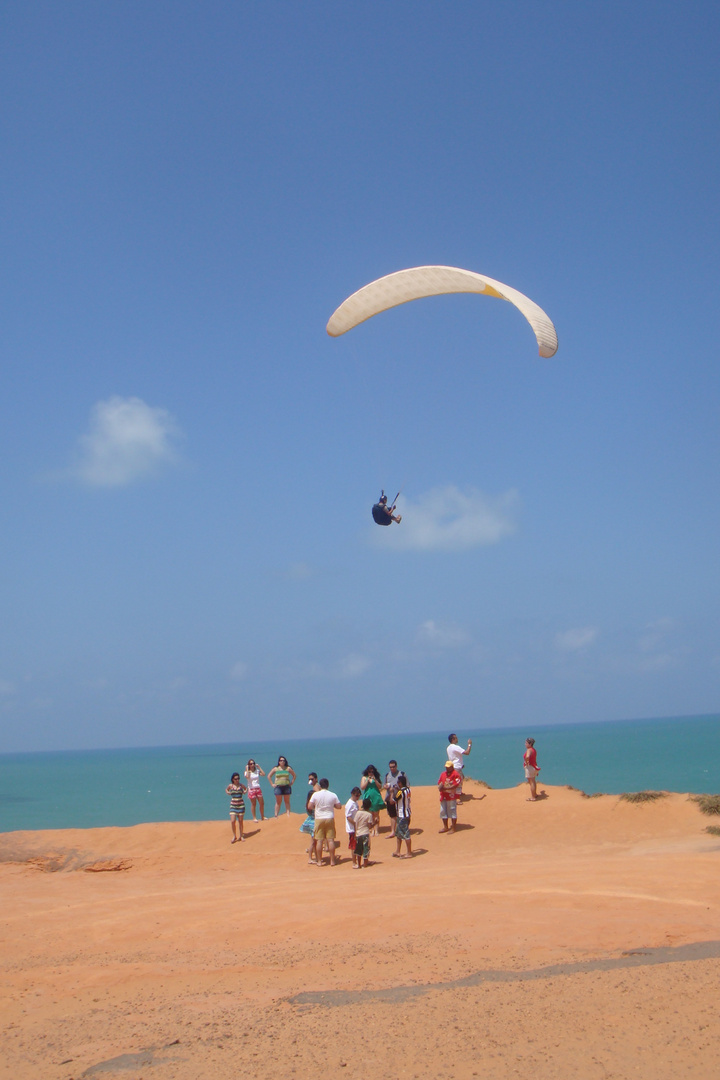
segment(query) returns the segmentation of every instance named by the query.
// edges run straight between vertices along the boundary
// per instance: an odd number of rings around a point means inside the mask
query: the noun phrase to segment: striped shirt
[[[397,816],[401,818],[411,818],[411,791],[407,786],[405,788],[398,788],[395,795],[396,799],[397,812]]]
[[[245,807],[243,796],[245,789],[244,785],[230,785],[227,790],[231,797],[230,810],[231,813],[244,813]]]

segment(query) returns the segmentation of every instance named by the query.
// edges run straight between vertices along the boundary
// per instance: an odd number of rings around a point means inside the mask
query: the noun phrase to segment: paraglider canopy
[[[558,351],[558,341],[555,327],[545,312],[530,299],[511,287],[486,276],[460,268],[429,265],[402,270],[373,281],[348,297],[334,312],[327,324],[327,333],[334,337],[343,334],[374,315],[409,301],[436,295],[456,293],[475,293],[509,301],[524,315],[534,331],[541,357],[550,358]]]

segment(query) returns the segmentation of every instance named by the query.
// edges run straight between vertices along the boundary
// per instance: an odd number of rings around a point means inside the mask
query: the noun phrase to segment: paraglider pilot
[[[400,523],[402,519],[401,515],[394,514],[395,504],[390,507],[387,506],[388,501],[383,489],[379,500],[372,508],[372,517],[376,524],[384,526],[388,526],[393,522]]]

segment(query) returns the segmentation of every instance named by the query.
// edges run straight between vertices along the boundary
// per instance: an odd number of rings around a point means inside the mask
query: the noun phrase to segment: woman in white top
[[[252,820],[260,820],[264,820],[264,800],[260,784],[260,776],[266,776],[265,772],[256,763],[253,759],[249,759],[244,774],[248,782],[248,794],[250,801]],[[256,803],[260,812],[260,818],[256,819]]]

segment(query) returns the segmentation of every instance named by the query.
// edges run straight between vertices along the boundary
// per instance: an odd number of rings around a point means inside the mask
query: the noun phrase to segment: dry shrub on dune
[[[715,795],[705,794],[691,797],[693,802],[697,804],[701,812],[708,815],[720,815],[720,795],[716,794]]]
[[[642,791],[638,792],[621,793],[620,799],[634,804],[639,804],[656,801],[662,798],[667,797],[668,793],[660,791]]]

